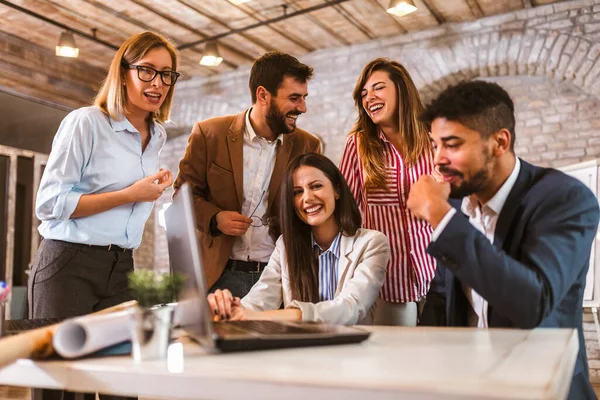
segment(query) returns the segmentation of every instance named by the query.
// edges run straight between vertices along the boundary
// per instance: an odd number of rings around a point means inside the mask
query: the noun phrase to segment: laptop
[[[6,320],[2,322],[2,331],[0,336],[8,336],[18,334],[27,331],[40,328],[59,323],[63,321],[63,319],[55,318],[46,318],[44,319],[30,319],[10,320]]]
[[[195,219],[192,196],[189,185],[184,184],[171,205],[165,212],[165,218],[171,271],[187,276],[179,301],[184,304],[177,318],[180,322],[180,326],[196,341],[206,348],[226,352],[325,345],[356,343],[366,340],[371,333],[358,328],[320,323],[304,322],[270,321],[265,320],[255,321],[231,321],[213,322],[206,297],[207,289],[203,273],[204,265],[195,229]]]

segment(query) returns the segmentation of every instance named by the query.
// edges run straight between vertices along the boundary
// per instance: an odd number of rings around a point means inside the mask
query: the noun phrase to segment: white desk
[[[129,357],[98,358],[75,361],[33,362],[29,360],[20,360],[0,371],[0,384],[64,389],[155,398],[210,399],[295,399],[303,400],[408,399],[566,399],[578,348],[576,330],[540,329],[531,331],[509,330],[481,330],[438,328],[396,328],[372,327],[373,333],[369,340],[359,345],[329,346],[241,353],[208,355],[193,343],[171,345],[169,362],[147,362],[136,366]]]

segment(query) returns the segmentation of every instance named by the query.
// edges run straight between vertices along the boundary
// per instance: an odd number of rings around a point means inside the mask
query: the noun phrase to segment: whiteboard
[[[583,298],[583,307],[596,307],[600,306],[600,262],[597,258],[596,246],[599,236],[598,232],[592,245],[590,257],[590,264],[586,279],[586,285]],[[559,168],[564,172],[578,179],[582,182],[598,197],[598,169],[600,165],[599,160],[594,160],[585,162]]]

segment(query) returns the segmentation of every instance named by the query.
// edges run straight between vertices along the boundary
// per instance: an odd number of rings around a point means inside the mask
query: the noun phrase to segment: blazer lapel
[[[496,248],[501,249],[503,248],[505,240],[511,227],[512,226],[522,198],[529,188],[530,186],[534,171],[533,166],[520,159],[521,167],[516,181],[506,200],[498,217],[498,220],[494,235],[494,244]]]
[[[269,186],[269,196],[268,201],[269,207],[273,204],[278,190],[292,151],[294,145],[293,141],[288,135],[284,135],[281,143],[276,150],[276,156],[275,163]]]
[[[344,285],[343,284],[347,278],[350,268],[352,264],[351,254],[353,250],[355,241],[355,236],[349,237],[342,234],[340,241],[340,258],[338,262],[338,283],[335,295],[336,297]]]
[[[227,143],[230,157],[237,196],[241,212],[241,207],[243,203],[243,136],[245,124],[245,117],[247,110],[236,116],[229,129],[229,134],[227,137]]]

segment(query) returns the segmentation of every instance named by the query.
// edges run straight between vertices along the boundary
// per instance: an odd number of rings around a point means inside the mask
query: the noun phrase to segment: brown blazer
[[[243,197],[243,139],[246,111],[236,115],[213,118],[196,123],[190,136],[184,156],[180,162],[178,175],[174,184],[175,191],[185,182],[190,184],[194,199],[194,205],[203,257],[205,276],[208,287],[212,286],[221,275],[230,256],[235,237],[223,234],[216,236],[210,236],[210,221],[213,215],[224,210],[241,212]],[[269,216],[277,216],[279,208],[279,188],[286,165],[296,155],[312,152],[321,152],[320,140],[305,131],[296,128],[292,133],[284,135],[282,143],[277,147],[275,164],[269,187],[268,210]],[[278,224],[271,224],[268,231],[275,242],[280,234]]]

